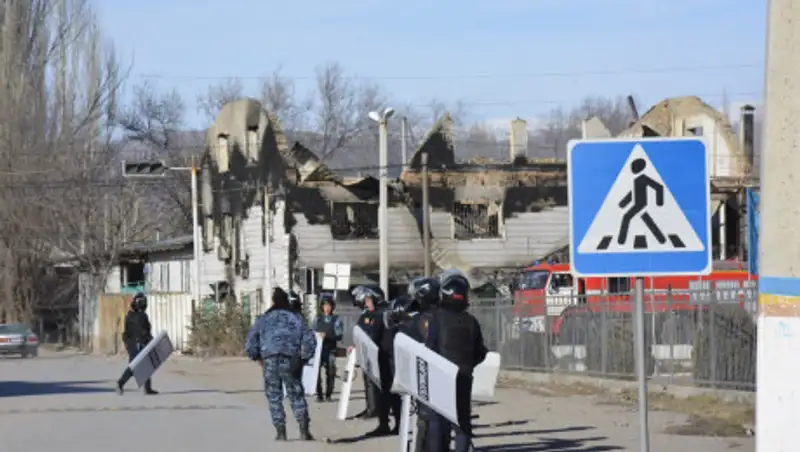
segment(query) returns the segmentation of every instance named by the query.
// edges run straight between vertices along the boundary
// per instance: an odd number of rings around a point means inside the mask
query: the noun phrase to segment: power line
[[[522,73],[490,73],[468,74],[434,75],[379,75],[375,76],[341,75],[342,78],[366,80],[405,81],[462,80],[530,79],[534,78],[598,76],[673,73],[693,73],[707,71],[765,68],[763,62],[755,62],[753,63],[739,63],[715,65],[681,66],[671,66],[655,68],[632,68],[620,70],[589,70],[569,72],[565,71],[557,71]],[[271,75],[259,76],[242,76],[222,75],[213,76],[178,74],[139,73],[136,77],[148,79],[219,80],[231,79],[250,80],[262,80],[271,77]],[[283,79],[295,81],[304,80],[315,80],[317,75],[295,75],[293,76],[278,76]]]

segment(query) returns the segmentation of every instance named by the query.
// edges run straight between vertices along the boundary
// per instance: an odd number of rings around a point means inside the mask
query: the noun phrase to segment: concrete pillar
[[[800,361],[797,354],[800,349],[800,238],[797,232],[800,224],[800,115],[800,25],[800,4],[795,0],[770,0],[768,13],[767,60],[765,75],[765,118],[761,165],[761,211],[758,343],[756,452],[788,452],[797,450],[797,422],[800,417]]]

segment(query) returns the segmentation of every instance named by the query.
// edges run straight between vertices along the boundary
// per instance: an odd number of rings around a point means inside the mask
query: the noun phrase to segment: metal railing
[[[508,299],[472,300],[470,311],[480,322],[487,347],[502,354],[503,369],[542,372],[562,372],[617,379],[635,379],[634,334],[631,297],[626,295],[608,296],[559,296],[515,305]],[[752,283],[747,290],[736,290],[732,293],[703,287],[692,290],[652,292],[645,295],[645,332],[648,355],[646,367],[651,379],[666,384],[706,386],[724,389],[754,390],[756,363],[756,332],[755,311],[757,291]],[[344,319],[347,332],[351,330],[361,312],[350,309],[340,309],[337,313]],[[353,339],[348,333],[345,338],[346,345]],[[549,316],[544,318],[545,306]]]

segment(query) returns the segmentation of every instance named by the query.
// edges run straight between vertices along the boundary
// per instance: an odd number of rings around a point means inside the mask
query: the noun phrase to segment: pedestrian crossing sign
[[[629,140],[573,140],[568,146],[568,168],[571,266],[577,276],[639,276],[708,274],[711,268],[710,230],[711,220],[707,151],[703,140],[694,137]]]

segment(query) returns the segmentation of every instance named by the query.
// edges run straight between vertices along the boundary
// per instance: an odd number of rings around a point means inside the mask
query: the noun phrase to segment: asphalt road
[[[131,381],[129,391],[121,398],[114,393],[114,382],[125,365],[121,359],[42,351],[38,360],[0,359],[0,452],[37,452],[43,450],[57,450],[61,452],[127,451],[216,452],[226,449],[239,452],[277,450],[257,366],[240,359],[203,360],[180,357],[171,358],[153,381],[162,394],[150,397],[141,395]],[[636,413],[628,407],[595,404],[582,397],[559,398],[541,397],[518,389],[498,389],[497,403],[476,408],[476,446],[481,451],[532,451],[595,452],[619,450],[638,451]],[[400,450],[396,437],[357,441],[359,436],[374,427],[374,422],[335,420],[336,403],[311,403],[312,431],[319,441],[311,443],[292,441],[280,448],[299,451],[350,451]],[[699,450],[705,452],[754,451],[753,438],[713,438],[669,435],[662,433],[665,426],[686,421],[684,415],[655,411],[651,416],[652,451]],[[363,407],[363,392],[356,391],[351,409],[352,414]],[[289,422],[289,438],[297,438],[296,424]],[[340,443],[325,444],[325,437]]]

